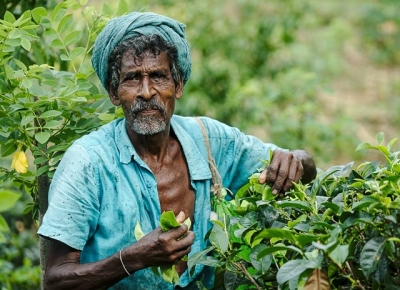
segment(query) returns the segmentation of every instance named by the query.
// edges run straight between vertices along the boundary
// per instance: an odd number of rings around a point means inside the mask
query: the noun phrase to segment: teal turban
[[[116,18],[110,20],[101,32],[95,42],[91,61],[94,69],[104,87],[106,88],[108,73],[108,64],[110,55],[118,43],[129,38],[143,35],[156,34],[160,36],[166,41],[175,45],[178,50],[178,63],[183,79],[184,85],[188,80],[191,73],[191,62],[190,49],[184,35],[185,25],[173,19],[153,13],[147,12],[143,13],[137,12],[132,13]]]

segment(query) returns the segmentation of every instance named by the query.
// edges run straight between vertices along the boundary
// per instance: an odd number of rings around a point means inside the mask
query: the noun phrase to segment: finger
[[[172,229],[164,234],[169,234],[169,239],[180,240],[187,237],[189,234],[190,233],[194,233],[190,231],[189,230],[186,224],[182,223],[179,227]]]
[[[276,178],[274,182],[272,187],[273,189],[273,193],[276,194],[282,191],[286,181],[289,171],[292,158],[292,155],[288,154],[283,157],[286,159],[281,159],[281,161],[278,170],[277,168]]]
[[[267,180],[268,169],[267,171],[267,169],[264,169],[261,173],[259,177],[258,183],[259,182],[260,184],[264,184]]]
[[[272,159],[269,166],[266,169],[266,182],[270,184],[272,184],[276,181],[278,172],[280,165],[281,160],[280,159],[279,154],[280,156],[280,152],[279,150],[275,150],[273,153]]]
[[[177,216],[176,215],[176,219],[179,223],[183,223],[185,219],[185,213],[182,211],[181,210]]]
[[[299,178],[299,174],[302,169],[301,167],[300,169],[301,164],[294,158],[291,163],[289,167],[289,170],[283,187],[283,191],[288,191],[292,188],[293,184],[293,182],[298,182]]]

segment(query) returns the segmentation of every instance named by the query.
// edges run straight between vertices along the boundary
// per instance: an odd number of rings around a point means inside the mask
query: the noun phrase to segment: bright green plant
[[[231,204],[237,216],[224,215],[216,221],[209,235],[211,246],[204,251],[193,255],[189,260],[189,268],[198,263],[214,266],[216,275],[215,288],[236,289],[322,289],[397,289],[400,285],[400,230],[399,226],[400,214],[400,152],[392,152],[391,148],[397,139],[392,140],[385,146],[383,133],[377,134],[378,146],[362,142],[356,150],[368,149],[377,150],[383,154],[386,163],[374,162],[366,162],[352,170],[353,162],[343,166],[335,166],[324,172],[320,172],[315,180],[309,185],[295,184],[294,188],[281,199],[271,194],[269,186],[258,184],[259,172],[249,178],[249,183],[237,192]],[[211,250],[215,254],[206,256]]]
[[[18,200],[20,199],[21,195],[20,193],[8,190],[1,190],[0,193],[0,243],[4,243],[5,242],[5,238],[3,233],[7,233],[11,231],[4,217],[1,213],[6,211],[13,207]]]
[[[94,72],[90,62],[90,55],[95,39],[110,17],[128,12],[126,1],[121,1],[118,9],[112,9],[107,4],[103,5],[101,13],[97,13],[93,7],[87,6],[87,0],[68,0],[60,3],[50,11],[42,7],[25,11],[17,18],[7,11],[0,23],[0,157],[13,156],[12,164],[0,167],[0,188],[12,187],[28,194],[32,197],[32,201],[26,208],[24,213],[32,212],[34,220],[40,219],[46,211],[48,190],[51,179],[66,149],[78,138],[94,130],[104,123],[123,115],[108,100],[104,90],[93,76]],[[40,242],[42,268],[46,260],[46,242],[42,238]],[[25,51],[26,58],[20,59],[21,51]],[[47,63],[49,56],[57,57]]]

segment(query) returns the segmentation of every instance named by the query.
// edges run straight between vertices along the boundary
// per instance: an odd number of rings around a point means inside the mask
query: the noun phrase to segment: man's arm
[[[47,265],[44,280],[44,289],[55,289],[59,290],[66,289],[107,289],[119,281],[128,276],[120,260],[119,252],[105,259],[92,263],[80,264],[80,258],[81,252],[59,241],[51,239],[50,242],[50,247],[47,259]],[[190,247],[194,240],[194,233],[188,230],[187,225],[183,224],[178,228],[163,233],[159,227],[141,239],[136,243],[126,248],[122,249],[121,254],[122,260],[127,271],[133,275],[137,271],[152,266],[157,266],[174,263],[177,263],[182,257],[190,252]],[[185,237],[181,238],[185,233]]]
[[[274,194],[288,191],[293,186],[293,182],[299,182],[300,178],[303,183],[309,183],[315,178],[317,173],[315,164],[311,156],[307,154],[304,150],[299,150],[287,151],[275,150],[270,164],[261,174],[259,180],[260,183],[266,183],[271,184]]]

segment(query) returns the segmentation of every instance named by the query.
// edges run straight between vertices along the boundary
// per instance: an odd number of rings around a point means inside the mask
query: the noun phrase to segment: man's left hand
[[[283,193],[290,190],[293,186],[293,182],[297,183],[301,178],[304,183],[312,181],[316,175],[316,168],[313,159],[305,151],[301,150],[288,151],[274,150],[270,165],[267,168],[263,170],[259,178],[259,183],[267,183],[271,185],[274,194]]]

